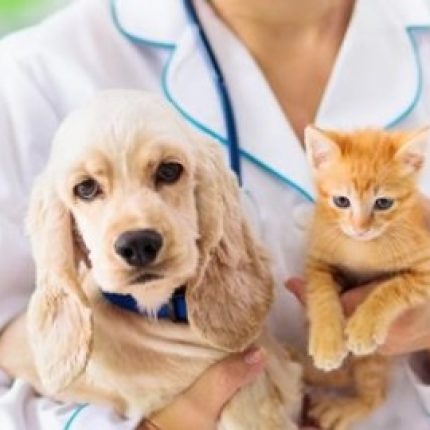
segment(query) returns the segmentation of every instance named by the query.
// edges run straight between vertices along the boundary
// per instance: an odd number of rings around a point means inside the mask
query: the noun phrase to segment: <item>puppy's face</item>
[[[197,242],[198,236],[198,223],[195,199],[195,183],[196,169],[192,142],[185,129],[153,121],[151,125],[127,127],[111,126],[99,133],[87,130],[80,137],[82,141],[71,143],[68,135],[69,148],[62,142],[63,149],[55,170],[62,172],[57,174],[58,191],[73,217],[77,228],[88,250],[94,278],[103,290],[125,294],[132,294],[141,305],[149,309],[156,308],[168,298],[174,289],[180,286],[195,272],[198,256]]]

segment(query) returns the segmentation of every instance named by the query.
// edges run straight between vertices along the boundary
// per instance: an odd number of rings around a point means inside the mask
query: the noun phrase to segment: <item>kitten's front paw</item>
[[[318,329],[311,332],[309,344],[309,353],[313,358],[314,364],[317,368],[328,372],[339,368],[348,353],[343,336],[342,330],[336,330],[335,327],[328,327],[325,329]]]
[[[371,409],[367,403],[359,399],[349,398],[339,398],[325,397],[316,401],[315,401],[309,412],[310,417],[315,419],[323,430],[348,430],[356,422],[368,416],[371,411]]]
[[[347,339],[347,349],[357,356],[369,355],[375,352],[379,346],[385,342],[388,328],[386,326],[377,315],[373,315],[358,313],[351,317],[346,326],[345,332]]]

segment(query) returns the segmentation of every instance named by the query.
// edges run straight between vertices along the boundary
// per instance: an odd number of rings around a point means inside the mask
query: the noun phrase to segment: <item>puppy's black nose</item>
[[[116,253],[124,259],[130,266],[143,267],[154,261],[163,243],[163,237],[155,230],[146,229],[144,230],[137,230],[125,232],[119,236],[114,245]]]

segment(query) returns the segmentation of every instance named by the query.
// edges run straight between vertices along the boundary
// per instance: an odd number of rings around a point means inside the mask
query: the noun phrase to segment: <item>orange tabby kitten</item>
[[[317,368],[327,371],[339,368],[349,351],[358,356],[373,354],[385,340],[391,323],[408,308],[421,304],[430,298],[430,238],[424,220],[422,203],[417,187],[417,176],[423,165],[428,129],[412,133],[365,130],[348,133],[321,130],[314,127],[307,127],[305,134],[306,151],[314,174],[318,197],[310,233],[309,252],[306,269],[308,285],[307,302],[310,328],[309,351]],[[375,356],[351,359],[349,368],[334,372],[333,379],[338,376],[355,384],[356,397],[323,401],[312,410],[324,428],[346,429],[353,422],[370,413],[385,398],[386,367],[384,358]],[[345,288],[377,280],[378,285],[346,322],[338,296]]]

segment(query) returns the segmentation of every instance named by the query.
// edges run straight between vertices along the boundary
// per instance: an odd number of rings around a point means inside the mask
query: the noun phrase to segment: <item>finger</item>
[[[385,344],[381,345],[378,349],[378,353],[385,356],[390,357],[407,354],[423,350],[423,340],[421,339],[406,340],[404,339],[398,340],[400,339],[394,340],[388,338]]]
[[[363,302],[366,297],[372,292],[375,287],[375,284],[371,284],[364,286],[355,288],[341,295],[341,300],[345,314],[346,316],[350,316],[355,310],[358,305]]]
[[[426,337],[420,337],[415,339],[409,340],[405,340],[404,338],[395,340],[388,338],[385,344],[381,345],[378,349],[378,353],[385,356],[390,357],[414,353],[425,350],[428,350],[430,345],[430,340],[428,336]]]
[[[380,346],[378,349],[378,353],[382,355],[387,357],[391,357],[407,353],[409,349],[410,348],[402,344],[402,349],[397,346],[393,345],[390,343]]]
[[[289,291],[293,293],[302,305],[306,305],[306,284],[303,279],[294,277],[289,279],[285,282],[285,286]]]
[[[214,430],[218,419],[224,405],[233,395],[239,389],[252,381],[263,371],[267,359],[263,349],[253,348],[241,354],[234,354],[210,367],[203,374],[191,387],[178,397],[168,406],[151,417],[151,421],[161,428],[173,428],[180,430],[198,429],[203,430]]]
[[[430,229],[430,199],[426,197],[426,196],[422,194],[421,196],[421,200],[424,208],[424,218],[428,229]]]
[[[214,365],[206,371],[190,389],[187,394],[188,399],[197,407],[200,407],[203,412],[209,416],[215,419],[219,416],[224,406],[239,389],[253,381],[263,370],[266,362],[266,353],[260,348],[255,347],[241,354],[234,354]]]
[[[390,356],[404,354],[414,352],[428,348],[430,344],[429,340],[428,318],[426,314],[426,308],[422,306],[419,306],[408,310],[396,319],[390,328],[385,343],[379,348],[379,352],[384,355]]]

